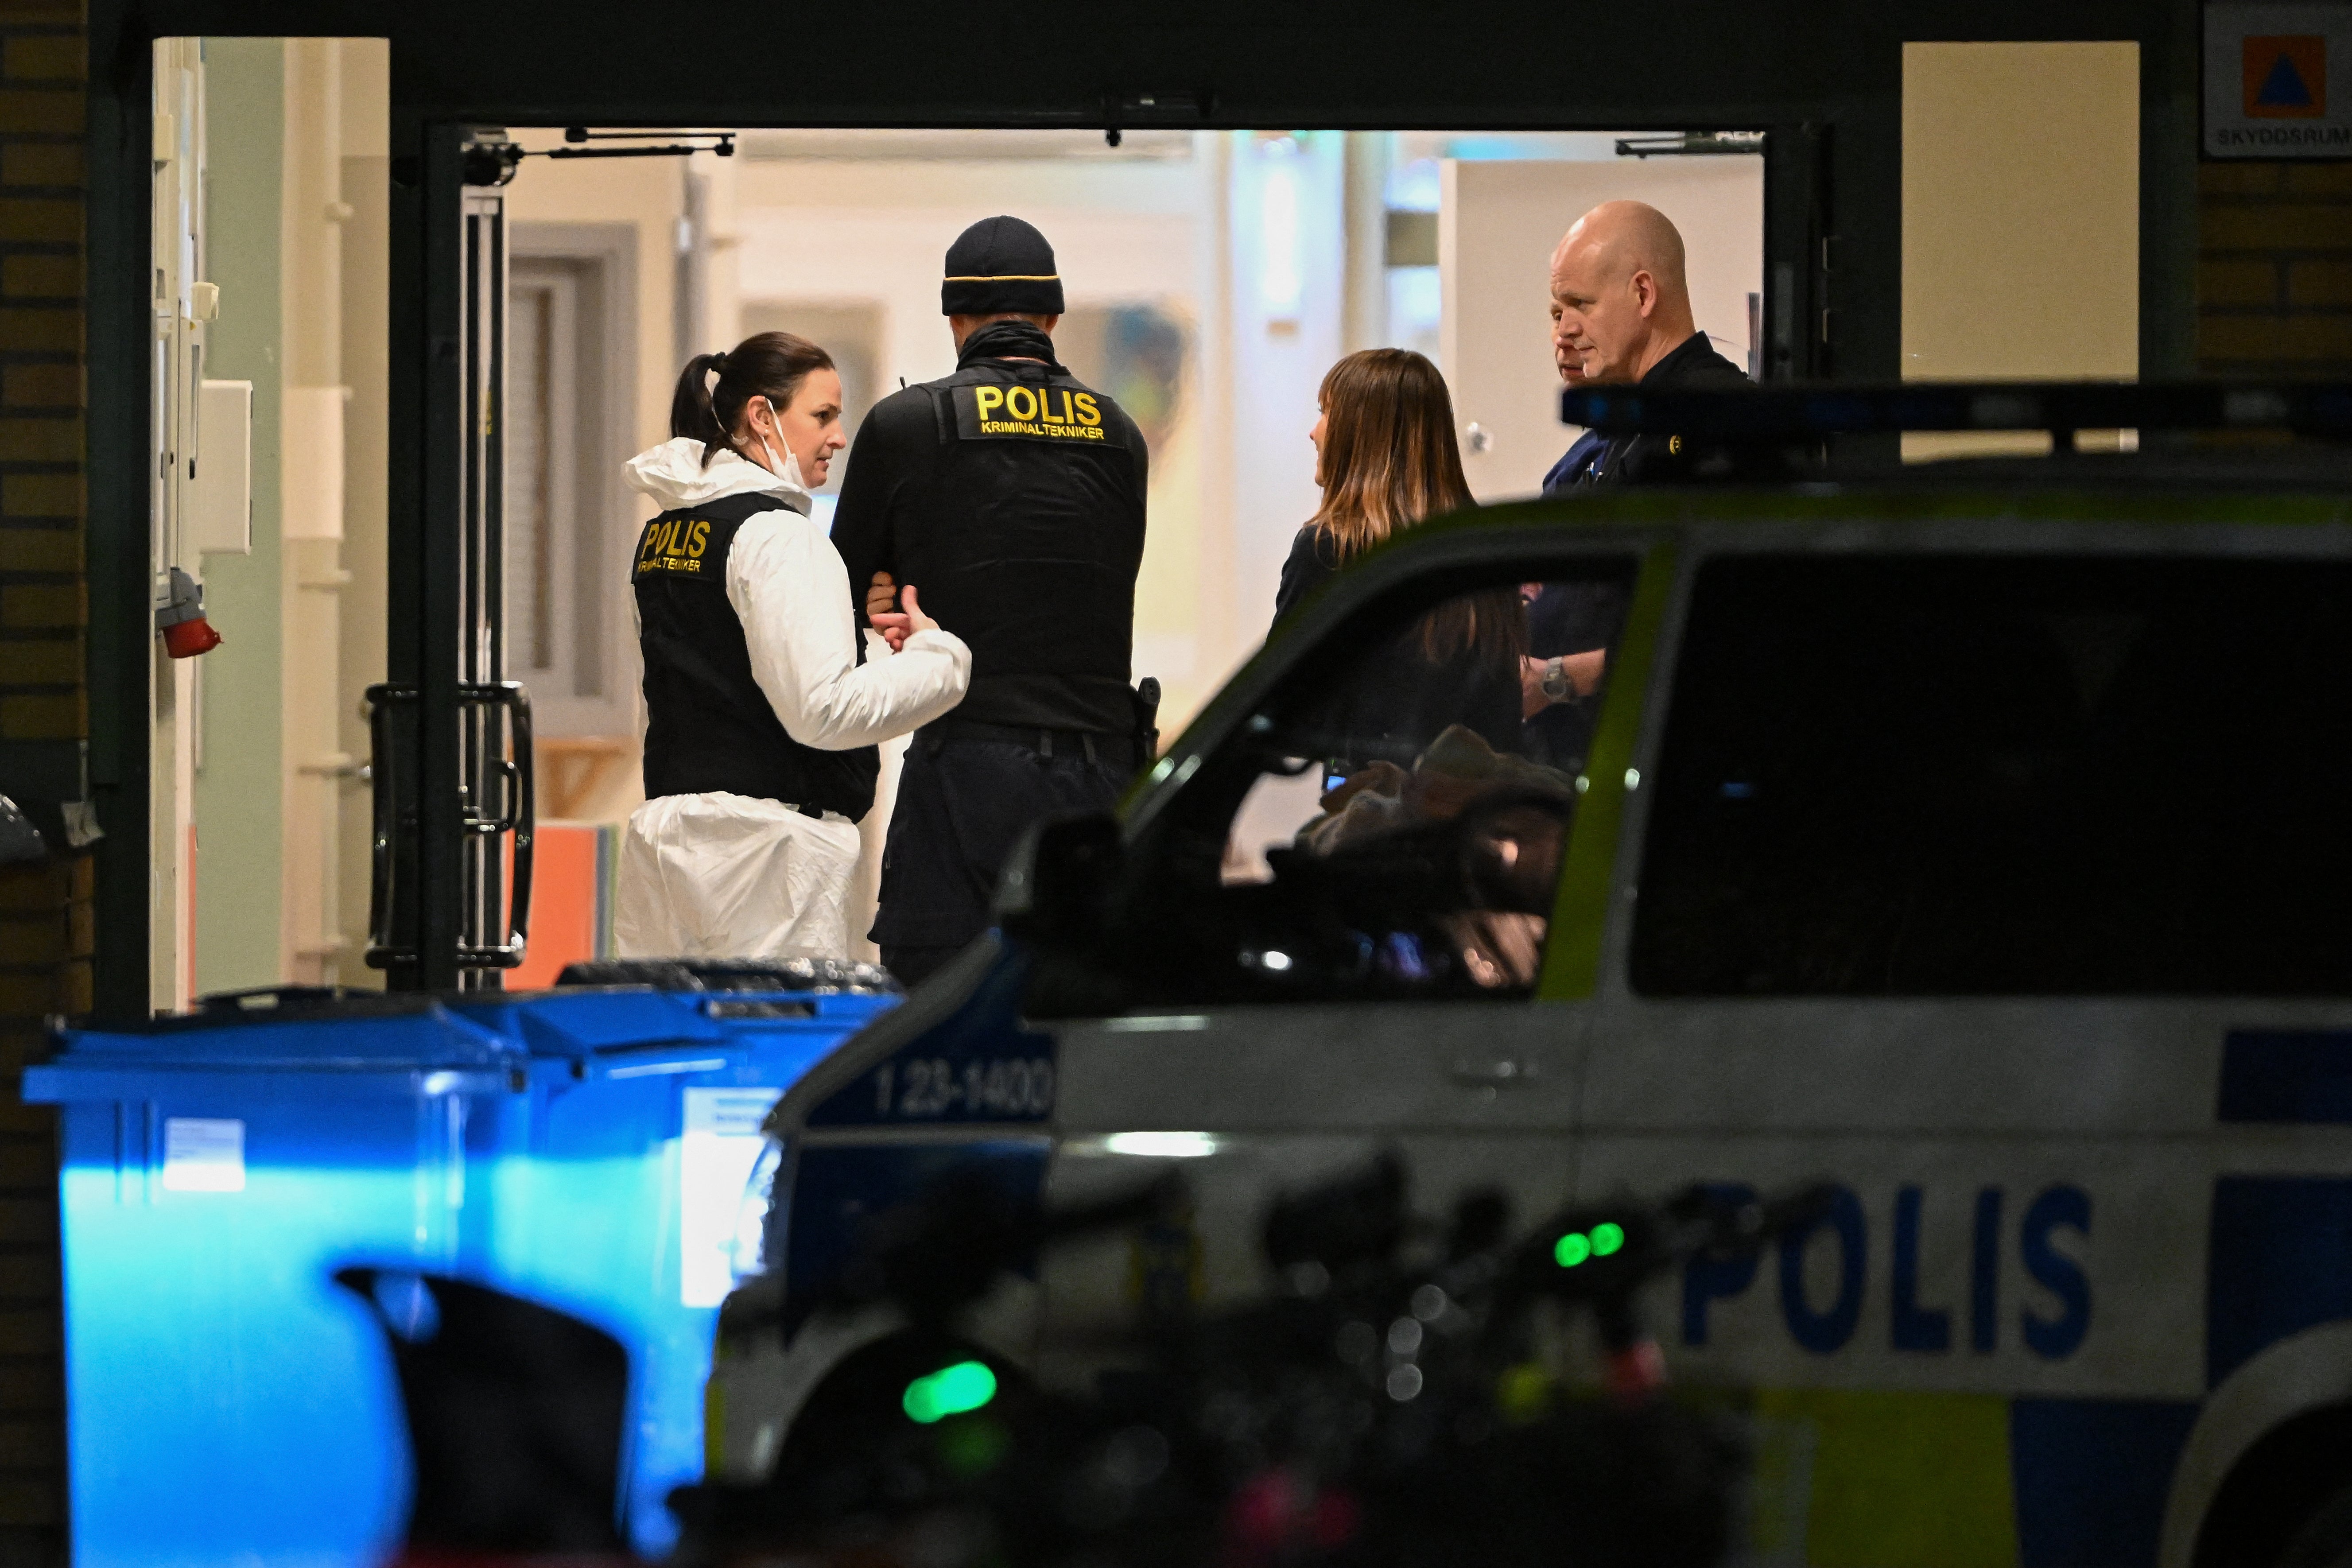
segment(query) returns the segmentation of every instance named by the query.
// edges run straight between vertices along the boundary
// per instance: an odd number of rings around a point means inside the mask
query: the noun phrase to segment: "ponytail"
[[[778,412],[789,405],[810,372],[835,367],[826,352],[812,342],[783,331],[753,334],[730,353],[698,354],[688,363],[673,395],[670,424],[672,437],[697,438],[705,444],[703,463],[706,468],[720,449],[737,450],[732,435],[751,398],[763,395]]]

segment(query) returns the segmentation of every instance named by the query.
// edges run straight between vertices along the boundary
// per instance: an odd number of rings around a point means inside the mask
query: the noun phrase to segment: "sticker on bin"
[[[164,1190],[191,1193],[233,1193],[246,1190],[245,1121],[230,1119],[167,1118],[164,1126],[162,1184]]]
[[[749,1189],[767,1143],[761,1127],[782,1090],[772,1088],[692,1088],[685,1090],[680,1190],[681,1300],[687,1307],[716,1307],[730,1293],[737,1280],[739,1241],[745,1207],[756,1200]],[[755,1195],[762,1213],[765,1194]]]

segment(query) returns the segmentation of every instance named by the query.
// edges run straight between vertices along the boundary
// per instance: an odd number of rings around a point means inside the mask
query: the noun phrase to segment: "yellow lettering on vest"
[[[977,417],[984,422],[1004,401],[1003,392],[998,387],[982,385],[975,390],[975,409]]]
[[[1024,421],[1034,421],[1038,415],[1038,400],[1032,389],[1024,385],[1015,385],[1009,389],[1004,395],[1005,409],[1013,418]]]
[[[1070,422],[1067,416],[1069,403],[1069,394],[1066,389],[1062,393],[1065,414],[1059,417],[1052,411],[1052,390],[1048,389],[1040,398],[1042,417],[1045,423],[1055,425],[1066,425]]]
[[[1087,426],[1098,426],[1102,423],[1101,415],[1093,396],[1089,394],[1081,392],[1075,395],[1076,415],[1077,423]]]
[[[691,525],[687,551],[688,555],[698,559],[703,555],[706,549],[709,524],[707,521],[696,521]]]
[[[664,548],[664,554],[672,557],[681,557],[686,553],[685,543],[686,524],[684,520],[671,521],[668,527],[668,538]]]

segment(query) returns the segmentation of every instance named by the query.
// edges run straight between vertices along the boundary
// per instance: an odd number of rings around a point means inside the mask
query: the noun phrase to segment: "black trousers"
[[[904,764],[885,851],[877,918],[870,936],[881,948],[883,963],[904,984],[916,985],[987,929],[997,881],[1006,859],[1023,833],[1038,820],[1065,813],[1110,809],[1132,775],[1136,760],[1134,743],[1126,738],[1039,732],[1035,741],[917,733]]]

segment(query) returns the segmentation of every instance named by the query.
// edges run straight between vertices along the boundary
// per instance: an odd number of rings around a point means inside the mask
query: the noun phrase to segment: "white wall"
[[[2136,42],[1909,44],[1904,45],[1902,363],[1905,380],[2137,378],[2139,319],[2139,59]],[[1906,457],[1990,450],[2047,449],[2047,435],[1906,437]]]

